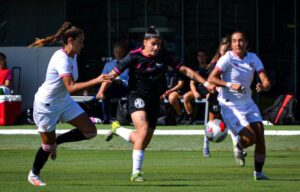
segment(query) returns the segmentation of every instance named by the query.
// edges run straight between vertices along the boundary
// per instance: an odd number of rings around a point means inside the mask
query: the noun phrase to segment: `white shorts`
[[[254,122],[262,122],[260,111],[255,103],[251,100],[252,101],[244,105],[237,105],[239,106],[231,105],[232,106],[221,105],[221,113],[224,121],[227,127],[232,131],[238,134],[243,128]]]
[[[55,130],[56,129],[56,125],[58,121],[65,122],[67,122],[73,119],[83,113],[85,112],[83,110],[71,97],[68,99],[63,103],[54,103],[56,102],[50,103],[44,103],[35,99],[34,104],[33,117],[38,129],[38,132],[51,132]]]

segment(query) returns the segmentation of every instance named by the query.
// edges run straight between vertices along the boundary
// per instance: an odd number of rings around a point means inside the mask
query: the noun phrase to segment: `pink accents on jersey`
[[[72,74],[70,73],[66,73],[68,74],[63,74],[59,76],[60,78],[72,76]]]
[[[142,52],[142,48],[141,47],[139,48],[131,51],[129,52],[133,54],[138,52]]]
[[[139,63],[137,64],[136,64],[135,68],[138,69],[142,68],[141,67],[141,64]]]
[[[115,72],[119,75],[121,75],[121,72],[115,67],[113,68]]]
[[[222,69],[217,66],[215,68],[219,73],[223,73]]]
[[[256,72],[259,74],[262,72],[266,72],[264,71],[266,70],[262,69]]]
[[[183,67],[183,63],[182,62],[180,63],[176,66],[176,70],[179,70],[182,65]]]
[[[63,47],[61,49],[62,53],[63,52],[68,56],[69,56]]]

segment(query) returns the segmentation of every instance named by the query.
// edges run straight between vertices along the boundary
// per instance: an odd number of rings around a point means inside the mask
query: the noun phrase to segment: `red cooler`
[[[19,95],[0,95],[0,125],[10,125],[14,124],[15,121],[18,114],[19,115],[21,112],[21,96]]]

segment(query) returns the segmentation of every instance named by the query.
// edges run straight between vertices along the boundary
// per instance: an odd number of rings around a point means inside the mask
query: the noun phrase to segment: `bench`
[[[205,125],[208,121],[208,112],[209,114],[208,107],[208,103],[207,99],[194,99],[194,103],[199,104],[205,104],[205,112],[204,123]],[[83,102],[88,101],[92,99],[93,99],[94,96],[70,96],[75,100],[73,101],[79,102]],[[119,98],[113,98],[115,99],[111,99],[111,102],[118,102]],[[123,97],[120,99],[124,100],[127,100],[127,97]],[[164,103],[169,103],[167,99],[164,99]],[[183,103],[183,99],[181,97],[180,102]],[[101,100],[98,101],[101,102]]]

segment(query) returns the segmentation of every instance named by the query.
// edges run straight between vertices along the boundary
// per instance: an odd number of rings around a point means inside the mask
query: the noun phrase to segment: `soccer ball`
[[[228,133],[228,129],[225,124],[224,122],[219,119],[215,119],[212,121],[210,121],[206,124],[205,129],[205,134],[208,140],[212,142],[218,143],[222,141],[226,138]]]

